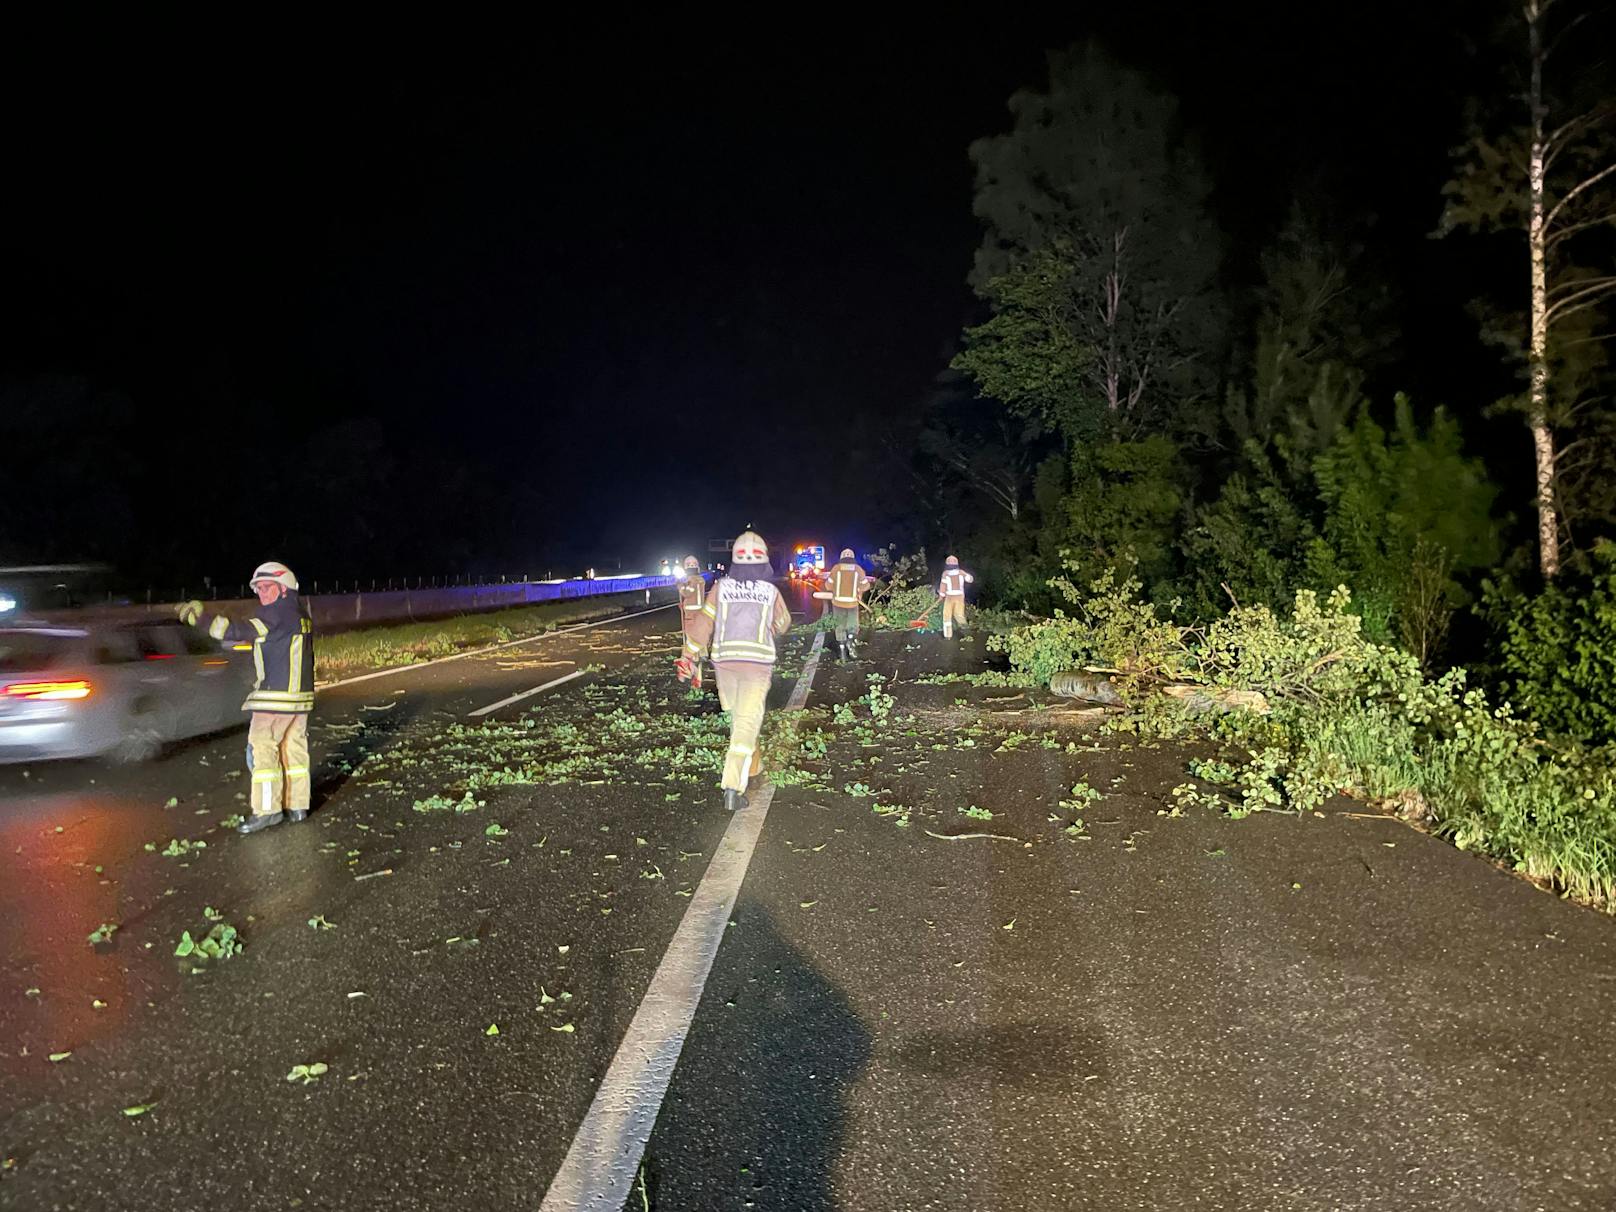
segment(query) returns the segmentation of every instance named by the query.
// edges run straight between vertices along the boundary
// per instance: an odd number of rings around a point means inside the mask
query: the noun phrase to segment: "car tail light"
[[[64,680],[56,681],[18,682],[4,686],[4,694],[9,697],[37,700],[66,700],[87,698],[91,692],[90,682],[83,680]]]

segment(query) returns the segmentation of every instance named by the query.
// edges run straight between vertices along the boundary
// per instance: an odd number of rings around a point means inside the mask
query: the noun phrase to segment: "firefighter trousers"
[[[943,610],[943,631],[945,638],[952,638],[953,632],[956,625],[963,631],[966,625],[965,612],[965,602],[963,597],[945,596]]]
[[[843,643],[850,638],[857,638],[859,631],[859,610],[858,606],[848,607],[832,606],[831,611],[834,634],[839,643]]]
[[[308,714],[253,712],[248,737],[252,768],[251,803],[253,815],[270,815],[285,809],[307,811],[310,805],[311,785],[308,745]]]
[[[693,642],[699,645],[699,641],[694,639],[694,616],[686,613],[682,620],[682,638],[685,642],[682,652],[690,658],[694,670],[690,683],[693,688],[700,689],[703,684],[702,666],[703,662],[701,655],[697,652],[692,652],[691,646]]]
[[[762,763],[757,747],[773,672],[772,664],[728,661],[713,664],[720,704],[731,716],[730,744],[725,759],[721,784],[723,789],[744,792],[750,778],[761,773]]]

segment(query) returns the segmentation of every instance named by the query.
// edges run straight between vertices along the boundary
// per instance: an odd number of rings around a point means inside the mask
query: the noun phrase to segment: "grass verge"
[[[414,664],[481,647],[537,635],[566,625],[609,617],[644,605],[643,594],[631,593],[579,600],[556,602],[457,616],[426,622],[383,625],[319,638],[316,650],[316,680],[323,683],[366,672]]]

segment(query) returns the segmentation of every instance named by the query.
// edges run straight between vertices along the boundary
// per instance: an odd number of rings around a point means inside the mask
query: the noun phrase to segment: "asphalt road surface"
[[[982,667],[981,646],[904,633],[877,636],[860,664],[820,666],[803,719],[829,741],[803,760],[809,781],[775,792],[679,1058],[624,1206],[635,1209],[1607,1209],[1616,1206],[1610,1091],[1616,1078],[1616,932],[1608,918],[1568,905],[1439,841],[1343,801],[1321,816],[1226,819],[1201,808],[1170,816],[1185,754],[1092,735],[1092,718],[1015,691],[920,683],[916,676]],[[723,723],[671,683],[675,617],[666,611],[322,693],[316,720],[317,810],[306,823],[243,839],[221,823],[242,808],[241,731],[189,745],[138,771],[69,763],[0,773],[0,1209],[537,1208],[584,1125],[599,1088],[730,825],[708,769]],[[246,948],[228,959],[176,958],[175,941],[221,922],[237,927]],[[807,657],[808,636],[792,636],[772,704],[782,706]],[[483,715],[472,713],[582,670],[583,674]],[[118,926],[107,944],[86,941],[101,923]]]

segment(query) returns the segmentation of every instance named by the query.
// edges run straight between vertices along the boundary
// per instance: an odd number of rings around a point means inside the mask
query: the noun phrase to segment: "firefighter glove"
[[[681,656],[675,663],[678,680],[682,682],[688,682],[696,676],[696,668],[689,656]]]
[[[176,607],[176,613],[180,620],[188,625],[195,625],[204,610],[202,601],[192,600],[181,604]]]

